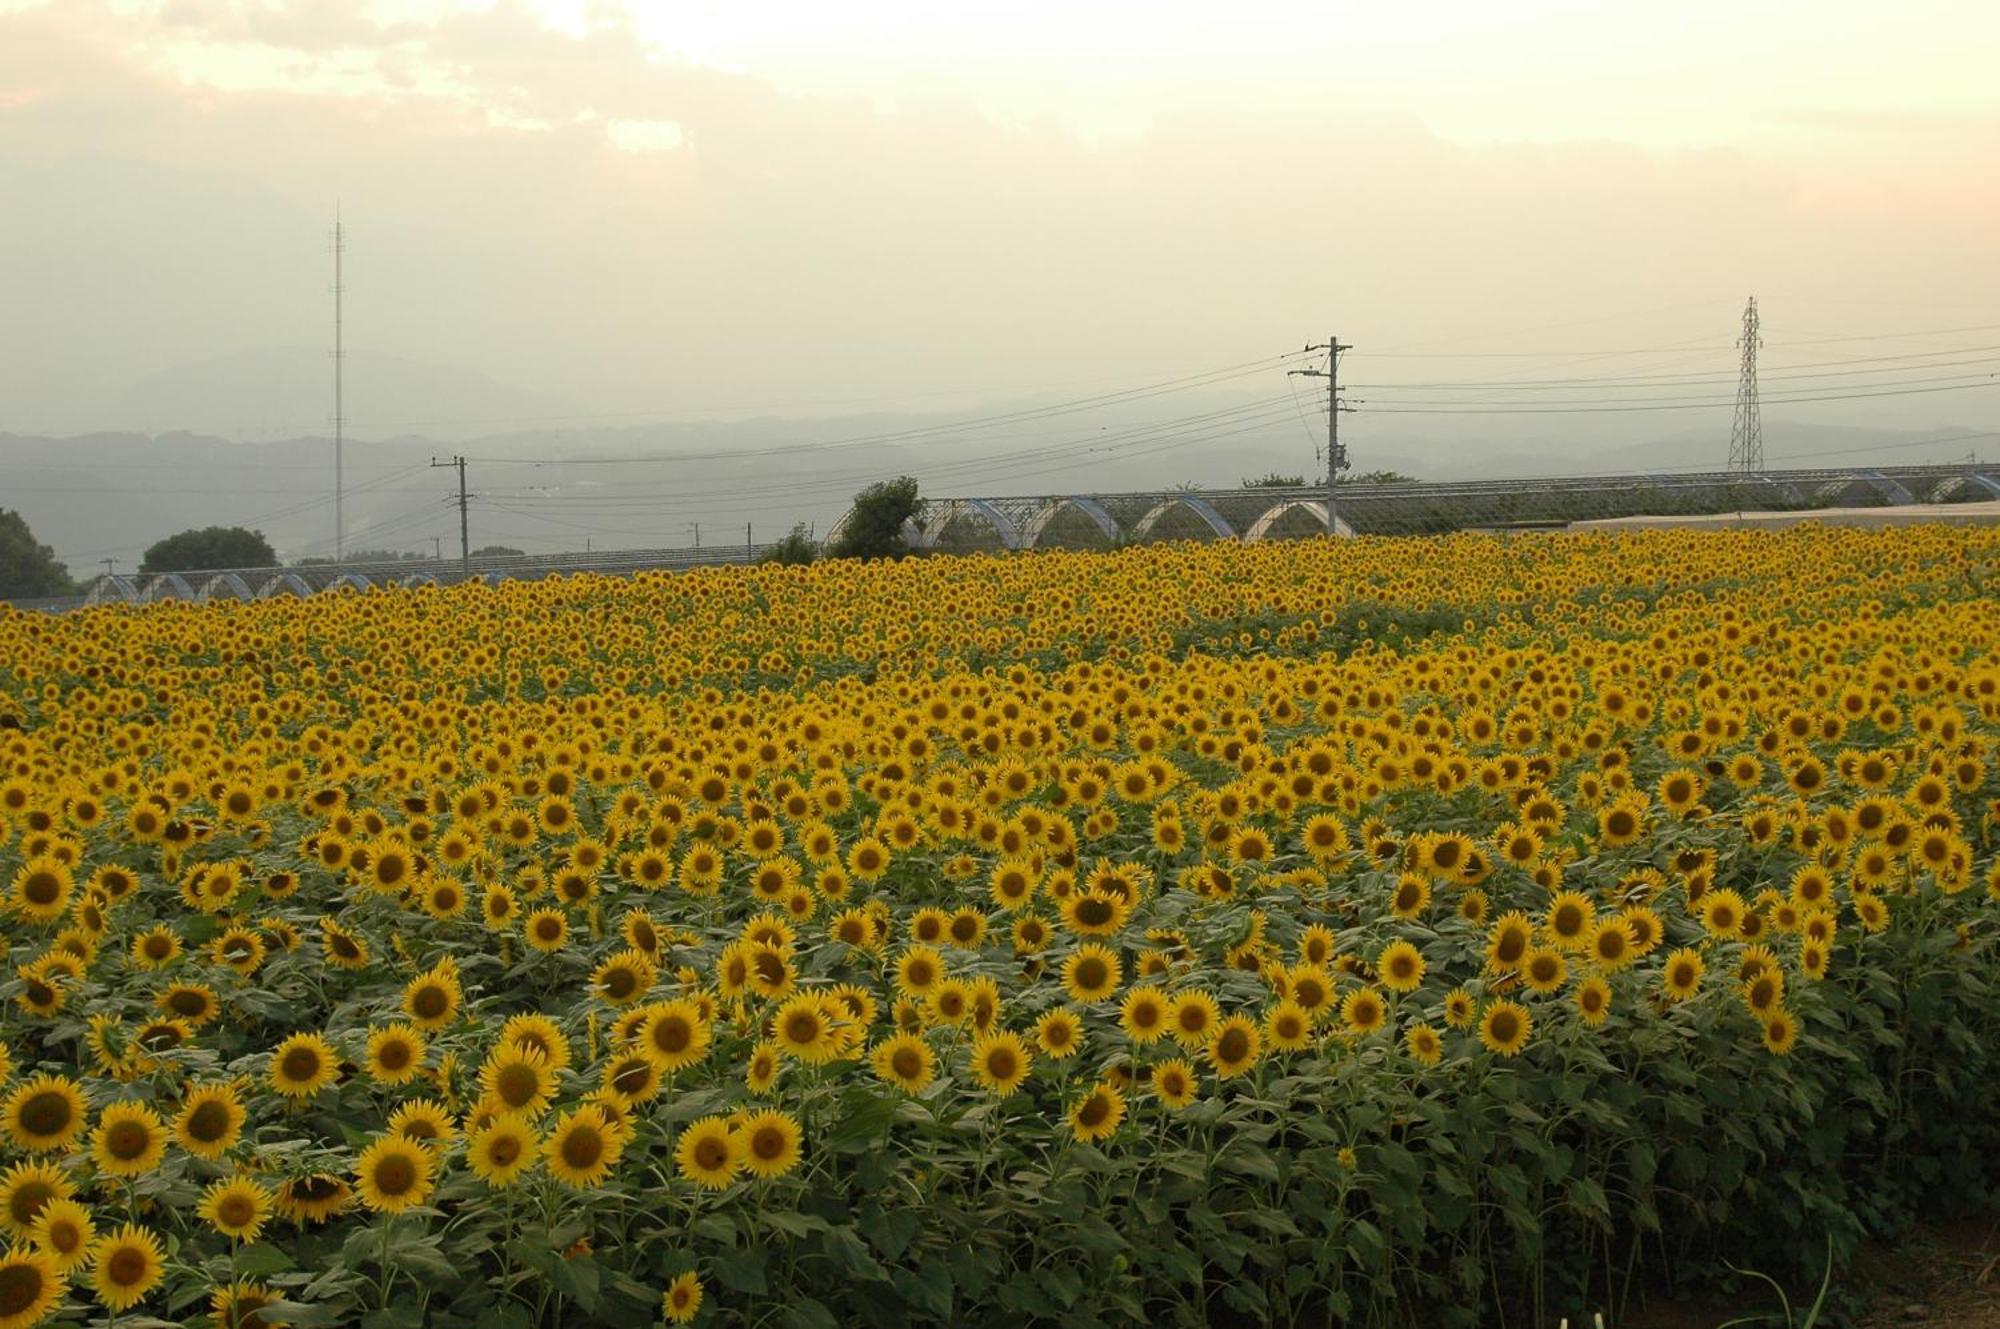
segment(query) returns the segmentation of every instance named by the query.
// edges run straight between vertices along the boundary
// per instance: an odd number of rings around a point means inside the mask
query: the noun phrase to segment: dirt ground
[[[1981,1224],[1966,1223],[1928,1229],[1899,1252],[1865,1252],[1855,1272],[1872,1293],[1869,1313],[1857,1323],[1865,1329],[2000,1329],[2000,1219]]]
[[[1847,1292],[1866,1299],[1868,1309],[1852,1322],[1856,1329],[2000,1329],[2000,1216],[1989,1222],[1928,1226],[1897,1248],[1865,1249],[1840,1281]],[[1707,1307],[1654,1304],[1605,1329],[1709,1329],[1737,1317],[1776,1308],[1775,1297]],[[1802,1303],[1795,1301],[1794,1314],[1802,1320],[1811,1298],[1809,1292]],[[1782,1328],[1781,1319],[1765,1322]]]

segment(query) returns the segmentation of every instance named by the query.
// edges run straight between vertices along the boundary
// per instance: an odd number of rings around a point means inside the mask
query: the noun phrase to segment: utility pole
[[[754,561],[754,544],[752,534],[752,523],[746,520],[746,562]]]
[[[337,205],[332,244],[334,267],[333,293],[334,301],[334,416],[335,522],[335,561],[340,562],[344,556],[344,476],[343,472],[344,422],[343,371],[344,367],[343,278],[344,231]]]
[[[701,548],[700,535],[700,526],[699,522],[692,523],[694,542],[694,546],[697,551]]]
[[[108,579],[115,576],[115,565],[117,560],[110,558],[98,560],[106,567],[106,578]]]
[[[1352,411],[1354,407],[1341,399],[1337,376],[1339,354],[1353,347],[1339,342],[1336,334],[1324,345],[1309,345],[1303,349],[1307,352],[1324,350],[1327,354],[1326,369],[1296,369],[1289,372],[1298,376],[1326,378],[1328,395],[1328,445],[1325,507],[1327,533],[1330,537],[1337,534],[1337,488],[1339,472],[1347,468],[1346,453],[1339,440],[1338,419],[1340,414]]]
[[[432,537],[434,548],[434,561],[441,561],[441,537],[434,535]]]
[[[1738,344],[1742,351],[1739,384],[1733,419],[1728,470],[1734,472],[1761,473],[1764,469],[1757,376],[1757,350],[1761,344],[1759,315],[1756,300],[1753,295],[1748,300],[1743,316],[1742,331]]]
[[[466,458],[459,454],[444,462],[432,457],[431,468],[456,467],[458,482],[457,506],[459,510],[461,533],[461,555],[463,571],[470,575],[470,563],[468,511],[468,495],[466,485]]]

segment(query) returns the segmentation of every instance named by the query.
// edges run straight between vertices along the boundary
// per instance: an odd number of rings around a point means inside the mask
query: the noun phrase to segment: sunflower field
[[[0,608],[0,1227],[0,1324],[469,1326],[908,1323],[1545,1325],[1713,1284],[1733,1264],[1794,1278],[1920,1216],[1993,1210],[2000,1181],[2000,859],[1999,531],[1937,527],[1865,532],[1796,530],[1155,546],[1118,552],[749,568],[37,615]]]

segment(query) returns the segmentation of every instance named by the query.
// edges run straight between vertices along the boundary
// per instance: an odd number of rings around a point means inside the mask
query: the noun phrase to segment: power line
[[[1864,374],[1906,372],[1910,370],[1996,363],[1994,358],[1981,353],[2000,352],[2000,344],[1985,346],[1945,349],[1891,356],[1872,356],[1780,366],[1785,372],[1763,375],[1763,381],[1782,379],[1833,378]],[[1374,391],[1477,389],[1533,390],[1548,387],[1694,386],[1737,382],[1736,376],[1703,376],[1676,372],[1668,373],[1535,379],[1439,380],[1419,382],[1353,384],[1349,385]],[[1845,365],[1880,365],[1876,368],[1844,369],[1836,373],[1790,372]],[[1939,361],[1934,358],[1943,355],[1972,355],[1978,358]],[[1890,364],[1886,361],[1932,360],[1925,364]]]
[[[1615,403],[1661,403],[1693,402],[1710,403],[1725,399],[1714,393],[1696,393],[1653,396],[1597,397],[1540,399],[1542,405],[1591,405]],[[1961,383],[1967,380],[1982,381],[1994,378],[1999,371],[1971,371],[1935,376],[1851,384],[1861,389],[1901,388],[1943,383]],[[1488,405],[1503,408],[1525,407],[1531,402],[1520,399],[1485,401],[1457,398],[1435,401],[1406,398],[1397,400],[1397,405]],[[1779,392],[1790,396],[1775,396],[1773,400],[1800,399],[1851,385],[1835,383],[1811,387],[1782,388]],[[1654,385],[1665,388],[1699,385]]]
[[[1439,404],[1384,406],[1371,408],[1378,413],[1507,415],[1514,414],[1548,414],[1696,409],[1732,404],[1733,398],[1714,398],[1673,404],[1627,405],[1524,406],[1508,403],[1489,403],[1482,405],[1455,405]],[[2000,380],[1943,386],[1780,398],[1775,400],[1784,405],[1926,394],[2000,386]]]
[[[1274,366],[1297,358],[1304,352],[1285,353],[1132,389],[1039,407],[1028,408],[942,424],[913,426],[890,431],[835,439],[707,454],[689,453],[627,457],[539,458],[469,457],[469,461],[501,465],[627,465],[782,455],[935,438],[990,428],[994,425],[1051,418],[1112,405],[1121,405],[1267,372]]]

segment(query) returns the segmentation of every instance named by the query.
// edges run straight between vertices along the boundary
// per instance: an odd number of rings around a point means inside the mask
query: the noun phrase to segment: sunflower
[[[1193,1066],[1185,1059],[1171,1058],[1160,1062],[1153,1067],[1151,1079],[1152,1092],[1162,1104],[1171,1110],[1177,1111],[1191,1104],[1199,1092],[1198,1076]]]
[[[129,1309],[143,1299],[164,1277],[164,1261],[158,1238],[148,1229],[129,1223],[97,1239],[90,1250],[92,1288],[101,1304],[114,1313]]]
[[[1357,1036],[1369,1034],[1383,1026],[1387,1017],[1387,1007],[1380,994],[1371,987],[1360,987],[1348,993],[1341,1003],[1341,1016],[1346,1033]]]
[[[569,1067],[572,1059],[572,1049],[560,1026],[547,1016],[530,1012],[511,1016],[501,1028],[498,1040],[499,1044],[526,1048],[541,1053],[551,1066],[559,1071]]]
[[[392,1086],[404,1084],[421,1075],[427,1047],[423,1034],[412,1025],[400,1022],[370,1031],[366,1055],[368,1073],[379,1083]]]
[[[1122,961],[1117,953],[1100,944],[1086,943],[1078,948],[1064,963],[1062,974],[1064,988],[1071,1000],[1085,1004],[1093,1004],[1111,997],[1122,983]]]
[[[1173,998],[1167,1014],[1167,1029],[1182,1046],[1195,1049],[1204,1046],[1221,1017],[1219,1005],[1213,995],[1201,989],[1192,989]]]
[[[598,1104],[588,1104],[566,1113],[550,1131],[542,1147],[550,1174],[565,1185],[575,1189],[592,1189],[602,1184],[622,1154],[627,1138],[625,1132],[612,1124]]]
[[[528,1119],[516,1113],[501,1113],[468,1134],[466,1149],[467,1161],[475,1175],[492,1188],[505,1188],[519,1180],[535,1164],[541,1141]]]
[[[1442,1039],[1430,1024],[1418,1023],[1410,1026],[1405,1033],[1405,1047],[1412,1060],[1422,1067],[1436,1066],[1442,1058]]]
[[[68,911],[74,886],[74,879],[69,866],[54,856],[42,855],[27,859],[12,880],[9,901],[15,911],[34,923],[52,922]]]
[[[1490,1004],[1481,1017],[1479,1035],[1483,1045],[1496,1054],[1510,1057],[1518,1054],[1526,1045],[1532,1031],[1532,1017],[1525,1007],[1513,1001],[1502,999]]]
[[[58,1272],[67,1276],[89,1260],[96,1229],[89,1210],[71,1199],[52,1199],[43,1207],[30,1232],[34,1245],[50,1257]]]
[[[272,1212],[273,1196],[261,1183],[247,1177],[237,1177],[213,1182],[203,1193],[196,1213],[222,1235],[244,1242],[254,1241]]]
[[[1169,1011],[1167,999],[1160,989],[1151,985],[1141,985],[1130,990],[1121,1004],[1120,1023],[1130,1041],[1138,1045],[1145,1045],[1156,1041],[1167,1032]]]
[[[973,1074],[980,1084],[1003,1097],[1010,1095],[1027,1078],[1032,1062],[1032,1054],[1024,1041],[1013,1032],[1001,1031],[978,1039],[974,1044],[971,1056]]]
[[[1566,891],[1557,895],[1549,907],[1544,924],[1547,934],[1558,948],[1578,952],[1588,947],[1595,928],[1595,909],[1588,897],[1579,892]]]
[[[195,1156],[211,1160],[221,1157],[237,1143],[247,1115],[234,1084],[196,1085],[188,1091],[174,1122],[175,1137],[182,1147]]]
[[[658,970],[652,959],[637,948],[627,948],[601,962],[590,976],[588,983],[591,994],[615,1007],[627,1006],[640,1001],[657,980]]]
[[[1672,1001],[1685,1001],[1697,995],[1706,970],[1705,962],[1698,952],[1690,948],[1680,948],[1669,954],[1662,969],[1662,981],[1664,993]]]
[[[870,1056],[870,1064],[877,1078],[912,1095],[921,1093],[934,1080],[936,1059],[932,1047],[921,1037],[914,1034],[896,1034],[878,1043]]]
[[[801,1130],[795,1118],[782,1110],[767,1109],[753,1114],[741,1125],[739,1152],[742,1168],[759,1178],[774,1178],[790,1172],[801,1159]]]
[[[778,1049],[786,1055],[811,1065],[824,1064],[837,1058],[844,1048],[839,1030],[845,1019],[846,1009],[834,1001],[830,1010],[828,997],[818,993],[802,993],[791,997],[780,1005],[772,1020],[772,1027]]]
[[[182,944],[177,934],[167,925],[161,924],[134,937],[130,949],[130,959],[133,967],[146,971],[156,971],[172,965],[182,955]]]
[[[1601,976],[1593,975],[1579,984],[1574,994],[1574,999],[1581,1018],[1586,1025],[1596,1026],[1601,1024],[1608,1018],[1612,994],[1610,984]]]
[[[435,1164],[432,1153],[425,1146],[396,1134],[386,1134],[378,1138],[362,1151],[355,1165],[359,1194],[366,1207],[383,1213],[396,1214],[423,1203],[431,1193]]]
[[[1723,938],[1734,938],[1741,935],[1747,911],[1742,895],[1732,889],[1717,889],[1705,892],[1697,907],[1704,929],[1712,936]]]
[[[725,1188],[733,1181],[742,1164],[737,1136],[730,1130],[728,1119],[720,1116],[710,1116],[696,1120],[683,1129],[676,1143],[674,1155],[680,1175],[703,1189],[718,1190]]]
[[[1530,951],[1521,968],[1522,979],[1531,990],[1544,994],[1558,991],[1567,980],[1568,973],[1567,964],[1561,952],[1551,948],[1537,947]]]
[[[908,947],[895,964],[895,980],[898,990],[912,996],[927,996],[945,977],[945,968],[941,954],[932,946],[919,944]]]
[[[1789,1054],[1797,1043],[1800,1033],[1799,1021],[1787,1010],[1780,1005],[1763,1014],[1761,1021],[1764,1046],[1772,1053],[1780,1056]]]
[[[1413,992],[1421,984],[1426,966],[1425,959],[1416,946],[1405,940],[1397,940],[1385,946],[1378,957],[1377,968],[1383,985],[1393,991],[1401,993]]]
[[[462,1001],[462,994],[455,963],[447,956],[431,969],[411,979],[405,987],[402,1006],[411,1023],[421,1030],[429,1032],[439,1029],[450,1023],[457,1015]]]
[[[544,907],[531,912],[525,917],[523,934],[529,946],[540,952],[551,953],[561,950],[568,940],[569,924],[565,911],[556,908]]]
[[[605,1092],[615,1096],[625,1105],[630,1106],[649,1101],[657,1096],[663,1084],[662,1071],[650,1060],[634,1050],[607,1060],[602,1071],[602,1085]]]
[[[1657,912],[1648,905],[1634,905],[1625,909],[1621,916],[1631,937],[1632,950],[1634,957],[1642,957],[1649,954],[1659,946],[1664,938],[1664,926]]]
[[[1081,1050],[1083,1042],[1083,1026],[1078,1013],[1066,1008],[1057,1008],[1044,1014],[1036,1024],[1036,1043],[1042,1052],[1053,1060],[1060,1061],[1075,1055]]]
[[[1587,948],[1589,958],[1601,971],[1615,973],[1630,964],[1635,957],[1635,947],[1631,924],[1623,914],[1610,914],[1598,920],[1591,933]]]
[[[1645,831],[1644,804],[1626,799],[1614,803],[1600,810],[1598,818],[1600,843],[1608,847],[1621,847],[1635,843]]]
[[[269,1080],[278,1093],[288,1098],[307,1099],[333,1083],[338,1077],[338,1055],[325,1038],[316,1033],[300,1032],[283,1039],[270,1056]]]
[[[1272,1048],[1283,1051],[1298,1051],[1309,1047],[1312,1042],[1312,1019],[1309,1013],[1291,999],[1281,999],[1266,1011],[1262,1026],[1263,1038]]]
[[[1207,1043],[1206,1054],[1219,1079],[1230,1079],[1245,1073],[1254,1067],[1262,1052],[1262,1036],[1256,1023],[1248,1018],[1240,1015],[1230,1017],[1217,1024]]]
[[[282,1298],[268,1287],[245,1280],[240,1280],[226,1287],[216,1288],[210,1298],[211,1313],[218,1329],[283,1329],[288,1322],[270,1318],[264,1312]]]
[[[163,991],[156,1000],[157,1007],[168,1015],[183,1020],[197,1029],[215,1019],[220,1013],[220,1003],[213,989],[204,983],[183,983],[172,985]]]
[[[434,1099],[414,1099],[400,1105],[388,1119],[387,1128],[391,1133],[434,1147],[448,1144],[457,1134],[455,1119],[445,1105]]]
[[[1090,1143],[1108,1138],[1115,1133],[1127,1113],[1123,1094],[1111,1084],[1101,1082],[1094,1086],[1074,1105],[1069,1114],[1069,1122],[1073,1136],[1081,1142]]]
[[[105,1107],[92,1138],[92,1156],[101,1170],[113,1176],[133,1178],[151,1171],[163,1159],[169,1134],[166,1125],[152,1108],[136,1101],[124,1101]]]
[[[1783,971],[1774,967],[1760,969],[1741,984],[1741,995],[1746,1006],[1753,1014],[1764,1016],[1777,1009],[1784,995],[1785,987]]]
[[[497,1104],[500,1111],[520,1114],[532,1118],[541,1114],[556,1090],[556,1073],[540,1051],[521,1046],[502,1043],[489,1057],[479,1072],[479,1081],[482,1091]]]
[[[310,1174],[305,1176],[286,1180],[277,1187],[274,1199],[276,1211],[302,1229],[307,1223],[324,1222],[342,1212],[352,1202],[353,1190],[343,1179],[329,1174]]]
[[[1488,967],[1499,972],[1509,971],[1518,966],[1533,942],[1533,927],[1527,915],[1519,911],[1512,911],[1496,919],[1490,929],[1485,953]]]
[[[703,1286],[697,1275],[690,1270],[675,1277],[662,1294],[662,1313],[667,1321],[676,1324],[690,1323],[699,1312],[703,1301]]]
[[[40,1322],[66,1294],[67,1283],[50,1255],[37,1249],[16,1247],[0,1255],[0,1329],[25,1329]]]
[[[1097,937],[1112,935],[1124,926],[1132,907],[1132,900],[1121,894],[1088,890],[1075,893],[1062,902],[1061,911],[1065,925],[1072,931],[1082,935]]]
[[[357,970],[367,966],[372,956],[365,941],[355,936],[330,917],[324,917],[320,920],[323,953],[326,963],[338,969]]]
[[[24,1162],[15,1165],[0,1177],[0,1225],[9,1234],[16,1237],[29,1237],[43,1208],[54,1200],[67,1200],[75,1194],[74,1186],[65,1170],[49,1164]]]
[[[7,1134],[17,1148],[33,1152],[68,1150],[82,1134],[86,1118],[86,1103],[79,1086],[69,1078],[44,1074],[22,1083],[9,1094],[2,1108]]]

